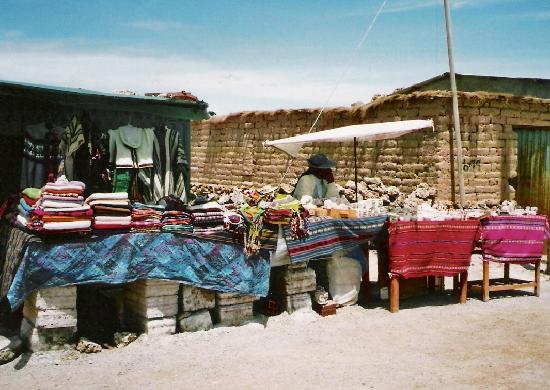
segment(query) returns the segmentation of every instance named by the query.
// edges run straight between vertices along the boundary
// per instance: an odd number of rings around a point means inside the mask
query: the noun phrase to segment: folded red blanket
[[[82,217],[89,217],[93,216],[93,210],[89,209],[85,211],[71,211],[73,212],[65,211],[45,211],[40,208],[38,208],[33,210],[33,215],[42,216],[47,215],[54,216],[58,216],[77,217],[75,218]]]
[[[23,194],[22,193],[22,197],[26,204],[32,207],[32,206],[36,204],[37,200],[29,198],[29,197]]]

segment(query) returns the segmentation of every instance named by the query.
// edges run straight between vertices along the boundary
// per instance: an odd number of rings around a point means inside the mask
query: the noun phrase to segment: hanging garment
[[[82,125],[74,115],[65,129],[59,147],[60,151],[64,158],[64,172],[66,177],[70,180],[75,179],[74,174],[74,153],[86,142]]]
[[[114,130],[109,130],[109,145],[110,161],[115,164],[117,168],[145,168],[153,166],[153,155],[154,133],[152,128],[141,129],[130,125],[126,125]]]
[[[167,196],[174,195],[186,203],[185,174],[187,163],[182,143],[181,145],[178,131],[165,127],[161,127],[154,129],[153,168],[139,171],[140,191],[147,203],[154,203]]]
[[[23,146],[23,157],[20,184],[21,188],[32,187],[41,188],[45,182],[55,180],[57,169],[60,159],[58,147],[60,134],[64,129],[53,127],[48,128],[43,122],[35,125],[30,125],[25,128],[25,136]]]

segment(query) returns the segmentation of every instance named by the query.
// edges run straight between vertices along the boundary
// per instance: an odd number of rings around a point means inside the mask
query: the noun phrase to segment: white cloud
[[[291,69],[272,68],[226,67],[218,63],[195,59],[182,55],[156,57],[151,55],[99,50],[95,51],[70,48],[60,42],[34,42],[0,43],[0,51],[4,53],[0,58],[0,79],[91,89],[109,92],[126,89],[143,93],[187,90],[210,104],[210,109],[220,114],[237,111],[252,110],[269,110],[281,108],[323,107],[342,70],[310,65],[297,66]],[[387,93],[418,81],[413,72],[406,73],[396,64],[395,69],[388,68],[375,73],[356,68],[349,71],[328,105],[348,105],[359,100],[368,102],[373,94]],[[434,74],[425,74],[428,78]]]

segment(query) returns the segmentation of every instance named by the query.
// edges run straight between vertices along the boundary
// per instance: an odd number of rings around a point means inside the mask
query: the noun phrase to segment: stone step
[[[211,309],[215,307],[215,298],[216,294],[214,291],[202,289],[194,286],[186,285],[182,285],[181,293],[182,301],[182,312],[193,312],[204,309]]]

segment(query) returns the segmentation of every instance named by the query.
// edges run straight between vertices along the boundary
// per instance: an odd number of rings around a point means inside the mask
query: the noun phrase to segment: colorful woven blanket
[[[291,263],[298,263],[310,260],[329,257],[333,252],[340,250],[346,250],[366,243],[374,239],[383,230],[385,221],[387,216],[377,216],[353,219],[340,219],[316,217],[312,217],[308,218],[310,236],[304,239],[292,238],[289,226],[284,227],[284,236],[286,240]]]
[[[528,262],[542,258],[544,247],[544,240],[550,237],[547,217],[543,215],[537,215],[535,216],[495,216],[482,219],[481,224],[481,247],[484,260],[498,261],[503,262]]]
[[[389,223],[388,231],[389,237],[389,273],[405,278],[412,278],[428,276],[453,276],[467,270],[470,264],[470,260],[479,231],[479,220],[468,220],[466,221],[429,221],[409,222],[401,221]]]
[[[169,233],[126,233],[94,236],[89,239],[59,242],[38,242],[30,241],[19,265],[7,296],[12,308],[17,308],[29,294],[36,290],[52,287],[94,283],[120,284],[142,279],[161,279],[179,281],[210,290],[264,296],[268,294],[270,267],[268,254],[264,251],[254,258],[246,258],[242,246],[227,244]]]

